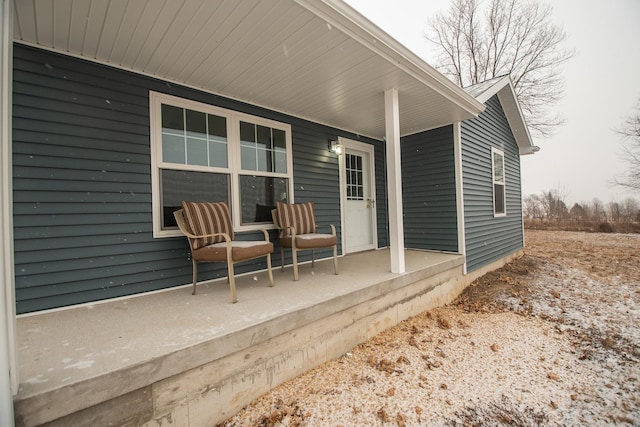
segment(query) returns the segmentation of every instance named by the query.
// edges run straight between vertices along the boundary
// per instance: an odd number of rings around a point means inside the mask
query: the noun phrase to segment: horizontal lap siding
[[[376,201],[375,205],[377,218],[377,234],[378,248],[389,247],[388,209],[388,198],[386,182],[386,148],[383,143],[374,143],[375,170],[376,180]]]
[[[453,131],[451,125],[430,131],[402,138],[402,164],[405,246],[411,248],[457,252],[457,219]]]
[[[156,91],[292,124],[295,201],[315,200],[318,223],[340,225],[338,173],[338,159],[328,151],[328,140],[343,136],[357,140],[354,135],[299,119],[144,76],[20,45],[14,45],[13,142],[14,234],[17,312],[22,313],[150,291],[191,283],[191,266],[187,241],[184,237],[153,239],[152,234],[151,171],[149,124],[149,90]],[[221,263],[201,265],[199,280],[226,276],[226,266]],[[261,258],[238,266],[237,273],[267,268],[265,261]],[[247,233],[238,238],[259,238],[262,234]],[[381,142],[366,140],[381,149]],[[274,262],[279,262],[279,249],[274,254]],[[272,230],[271,235],[277,244],[276,234]]]
[[[462,157],[463,169],[466,254],[468,271],[472,271],[523,248],[521,193],[520,160],[518,148],[498,99],[495,95],[486,103],[487,108],[479,117],[462,123]],[[493,192],[491,147],[503,150],[505,157],[506,196],[507,215],[503,217],[493,217]]]

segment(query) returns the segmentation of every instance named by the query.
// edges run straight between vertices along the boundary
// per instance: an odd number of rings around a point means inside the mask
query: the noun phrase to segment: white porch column
[[[465,261],[463,265],[463,274],[467,274],[466,249],[466,236],[464,209],[464,189],[463,182],[462,159],[461,122],[454,122],[453,127],[454,155],[455,167],[456,196],[457,216],[458,250],[458,252],[465,256]]]
[[[386,137],[387,175],[388,186],[390,250],[391,262],[391,273],[405,273],[404,236],[402,194],[401,159],[398,92],[396,88],[385,91],[385,115]]]
[[[12,189],[11,130],[12,78],[12,25],[13,21],[11,6],[12,0],[0,0],[0,21],[2,25],[0,36],[0,285],[0,419],[0,426],[14,426],[13,396],[17,391],[18,386],[15,350],[15,311],[13,255]]]

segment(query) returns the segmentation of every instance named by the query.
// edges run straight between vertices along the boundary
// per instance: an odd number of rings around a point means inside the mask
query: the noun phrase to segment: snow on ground
[[[225,422],[223,426],[302,426],[521,425],[640,425],[640,236],[540,231],[528,231],[525,257],[477,280],[451,305],[420,314],[382,333],[339,358],[310,371],[274,389]]]

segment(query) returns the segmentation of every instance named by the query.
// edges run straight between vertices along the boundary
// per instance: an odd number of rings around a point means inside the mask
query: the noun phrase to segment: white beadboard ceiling
[[[401,135],[410,134],[475,116],[483,109],[483,105],[449,81],[418,57],[340,0],[91,0],[14,0],[14,40],[179,83],[357,133],[381,139],[385,134],[384,91],[396,87],[399,93]]]

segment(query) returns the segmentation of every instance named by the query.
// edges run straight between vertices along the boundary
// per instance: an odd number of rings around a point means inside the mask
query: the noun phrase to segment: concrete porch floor
[[[390,272],[389,250],[381,250],[343,256],[339,260],[340,275],[334,276],[332,260],[317,261],[313,270],[308,263],[300,266],[300,281],[294,282],[291,266],[282,271],[274,265],[274,288],[268,287],[266,272],[237,277],[238,302],[231,305],[228,284],[223,280],[198,285],[198,295],[192,296],[190,286],[159,292],[38,314],[19,316],[17,320],[20,389],[15,401],[16,425],[36,425],[63,417],[134,391],[281,335],[296,328],[370,300],[386,292],[397,291],[413,283],[453,269],[460,269],[465,259],[461,255],[411,250],[406,250],[406,273],[398,275]]]

